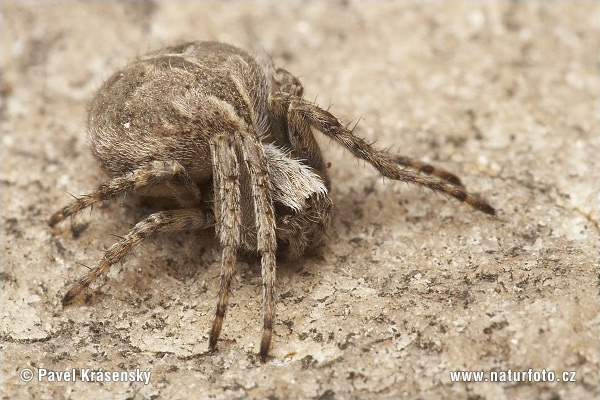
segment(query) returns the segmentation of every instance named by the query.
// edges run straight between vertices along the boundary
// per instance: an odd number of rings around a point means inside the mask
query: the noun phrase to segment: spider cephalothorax
[[[138,58],[108,79],[91,102],[88,120],[88,131],[93,153],[110,178],[96,190],[78,199],[53,215],[48,223],[52,226],[88,207],[130,191],[143,195],[174,199],[178,206],[151,214],[108,250],[100,261],[67,292],[62,303],[69,304],[94,281],[125,256],[146,237],[155,233],[205,228],[214,225],[223,250],[218,304],[209,340],[210,349],[215,350],[227,306],[236,254],[241,248],[260,254],[263,280],[263,334],[260,351],[261,360],[265,360],[269,351],[274,321],[276,254],[282,253],[292,258],[301,256],[306,249],[320,243],[331,218],[330,182],[325,163],[312,131],[317,130],[343,145],[355,156],[368,162],[386,177],[419,185],[449,195],[487,214],[495,214],[494,209],[483,199],[468,193],[455,175],[415,160],[376,149],[347,129],[335,116],[302,98],[303,89],[299,80],[284,69],[275,68],[267,57],[256,58],[233,46],[215,42],[194,42],[166,48]]]

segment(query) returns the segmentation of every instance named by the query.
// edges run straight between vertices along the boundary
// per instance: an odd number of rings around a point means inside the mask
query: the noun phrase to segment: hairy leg
[[[279,101],[279,98],[276,96],[271,98],[271,107],[279,118],[287,121],[287,138],[291,146],[293,155],[304,163],[313,168],[315,173],[317,173],[325,184],[327,189],[331,190],[331,183],[327,171],[327,167],[325,163],[320,149],[310,127],[310,122],[305,115],[298,111],[298,98],[292,99],[289,103]]]
[[[462,182],[458,176],[445,170],[422,162],[405,156],[397,155],[390,155],[390,158],[400,165],[414,169],[418,171],[426,174],[435,176],[453,185],[458,186],[462,186]]]
[[[327,195],[331,188],[331,183],[323,156],[310,126],[310,122],[305,115],[298,111],[297,100],[286,102],[279,101],[279,97],[275,96],[270,99],[271,108],[275,113],[278,120],[287,122],[287,126],[282,126],[282,130],[288,134],[286,138],[291,148],[292,154],[299,162],[312,168],[326,187],[326,193],[310,194],[310,208],[296,214],[279,216],[276,227],[280,230],[279,237],[288,244],[285,249],[287,259],[297,259],[303,254],[308,246],[315,246],[319,244],[330,220],[331,201]]]
[[[268,171],[268,162],[263,148],[255,132],[248,132],[243,135],[236,135],[236,141],[244,162],[245,168],[249,171],[251,191],[254,202],[254,211],[257,236],[257,249],[261,257],[261,265],[263,285],[263,330],[260,351],[260,357],[262,361],[266,361],[271,342],[275,312],[275,294],[276,260],[275,254],[277,247],[275,230],[276,226],[274,210],[271,194],[271,188]]]
[[[301,98],[282,93],[279,93],[273,96],[279,101],[284,103],[295,104],[299,113],[303,114],[309,121],[312,126],[340,143],[351,151],[355,156],[368,162],[372,165],[383,175],[391,179],[412,183],[426,187],[434,191],[443,193],[453,197],[460,201],[465,203],[478,210],[488,214],[495,215],[495,209],[483,199],[467,192],[461,187],[457,186],[433,176],[422,175],[416,171],[400,167],[398,162],[386,152],[378,150],[362,139],[354,135],[332,114]]]
[[[271,198],[275,207],[276,221],[276,235],[279,243],[284,242],[283,246],[278,247],[278,253],[282,250],[283,255],[292,260],[302,255],[308,246],[316,246],[320,244],[322,235],[317,232],[324,231],[330,220],[331,201],[328,195],[328,191],[320,176],[315,173],[314,169],[305,164],[303,160],[299,160],[289,156],[289,153],[273,144],[263,144],[263,148],[268,161],[268,165],[271,189]],[[249,174],[246,181],[250,181]]]
[[[88,287],[99,277],[106,273],[111,266],[119,262],[147,237],[153,234],[189,230],[197,230],[206,228],[212,223],[202,211],[198,209],[181,209],[158,212],[153,214],[136,224],[134,228],[117,243],[110,247],[103,257],[88,273],[78,280],[76,284],[67,292],[62,301],[63,305],[67,305],[73,302],[78,295]]]
[[[227,309],[228,301],[231,290],[231,284],[236,257],[236,252],[240,245],[241,206],[240,201],[239,167],[235,149],[235,139],[233,134],[222,134],[214,137],[210,142],[210,149],[213,162],[214,208],[217,234],[223,247],[218,301],[214,319],[209,339],[209,349],[214,352],[220,334],[224,317]]]
[[[271,100],[271,107],[277,115],[285,117],[288,122],[287,130],[288,134],[288,138],[295,156],[306,161],[306,163],[316,170],[326,184],[327,188],[331,188],[330,181],[321,152],[310,127],[310,123],[306,116],[301,111],[303,101],[296,97],[282,103],[280,95],[275,95]],[[436,176],[456,186],[462,186],[460,178],[448,171],[405,156],[389,154],[390,158],[394,160],[397,164],[417,170],[426,174]]]
[[[201,194],[198,188],[191,180],[184,168],[176,161],[155,161],[122,176],[111,179],[101,185],[94,191],[77,199],[54,214],[49,221],[49,225],[53,226],[87,208],[104,201],[112,199],[130,190],[146,189],[164,183],[168,183],[174,187],[174,191],[169,194],[173,194],[183,207],[191,207],[199,204],[201,200]]]

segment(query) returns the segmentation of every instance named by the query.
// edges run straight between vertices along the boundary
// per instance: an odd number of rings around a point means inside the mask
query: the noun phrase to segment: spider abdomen
[[[103,169],[111,176],[116,176],[149,162],[160,160],[176,160],[182,164],[192,179],[200,185],[211,177],[210,153],[208,143],[213,135],[240,130],[239,123],[252,125],[264,134],[268,121],[267,102],[268,90],[255,90],[266,85],[267,79],[261,66],[248,54],[232,46],[213,42],[194,42],[167,48],[137,59],[110,77],[96,94],[90,105],[88,117],[88,131],[93,154],[97,157]]]

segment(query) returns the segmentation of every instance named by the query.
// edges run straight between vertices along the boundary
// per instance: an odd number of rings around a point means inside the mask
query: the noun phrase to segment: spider
[[[217,42],[191,42],[161,49],[138,58],[107,79],[90,103],[88,118],[88,133],[92,152],[109,178],[95,190],[79,198],[52,215],[48,225],[53,226],[87,208],[132,191],[144,196],[170,199],[176,204],[171,208],[153,213],[138,223],[118,242],[110,247],[98,262],[68,290],[62,301],[65,306],[71,304],[98,278],[119,262],[148,236],[159,233],[204,229],[214,226],[222,251],[218,300],[209,340],[209,351],[215,351],[228,303],[237,252],[244,250],[254,252],[261,257],[263,320],[260,360],[265,363],[270,348],[275,310],[276,255],[298,258],[308,249],[319,245],[331,220],[332,201],[329,196],[331,186],[326,164],[312,131],[318,131],[343,145],[357,158],[367,161],[385,177],[418,185],[450,196],[484,213],[495,215],[495,210],[487,201],[466,191],[459,178],[454,174],[410,158],[379,150],[355,135],[332,114],[303,98],[303,88],[298,78],[283,68],[276,68],[268,56],[253,56],[237,47]]]

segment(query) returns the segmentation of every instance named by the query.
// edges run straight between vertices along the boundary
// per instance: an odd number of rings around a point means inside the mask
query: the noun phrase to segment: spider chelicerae
[[[96,263],[64,296],[63,304],[68,305],[113,265],[119,262],[147,237],[153,234],[215,227],[222,250],[221,270],[218,300],[209,340],[210,351],[215,350],[226,311],[237,252],[247,250],[257,253],[261,259],[263,294],[263,327],[259,358],[265,362],[270,348],[275,310],[276,254],[296,259],[309,248],[319,245],[331,220],[330,182],[325,161],[313,134],[314,129],[343,145],[357,158],[367,161],[385,177],[422,186],[450,196],[482,212],[495,215],[495,209],[483,199],[467,192],[456,175],[416,160],[377,149],[355,135],[332,114],[302,97],[303,87],[296,77],[284,69],[275,67],[267,56],[253,56],[234,46],[216,42],[192,42],[165,48],[138,58],[108,79],[94,97],[89,108],[88,129],[92,152],[110,178],[92,192],[77,199],[53,215],[48,223],[53,226],[87,208],[131,191],[144,196],[168,198],[176,202],[173,208],[154,213],[139,222]]]

